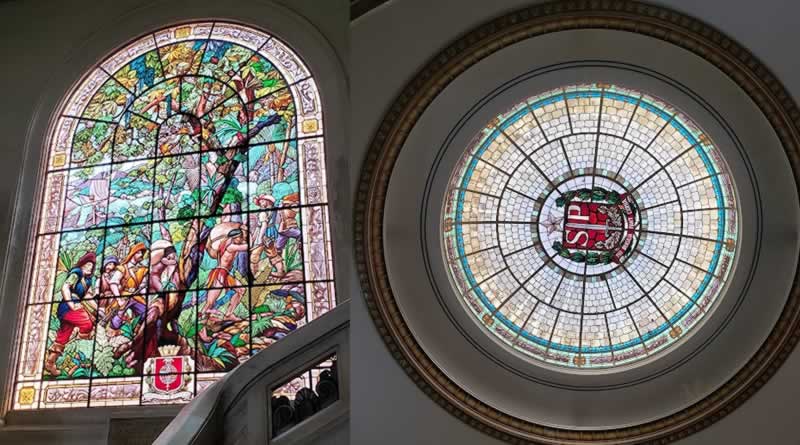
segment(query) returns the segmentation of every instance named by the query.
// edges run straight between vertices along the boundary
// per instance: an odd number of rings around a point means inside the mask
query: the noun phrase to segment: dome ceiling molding
[[[699,21],[668,9],[636,2],[619,1],[577,1],[548,3],[513,12],[491,21],[464,35],[429,61],[400,93],[375,134],[362,169],[355,212],[356,257],[365,301],[380,334],[393,356],[417,385],[448,412],[486,434],[513,443],[596,443],[619,444],[650,442],[665,443],[679,439],[708,426],[727,415],[747,400],[773,376],[800,339],[800,293],[795,272],[791,292],[780,316],[766,340],[748,362],[722,386],[701,400],[674,414],[639,425],[608,430],[575,430],[546,426],[508,415],[472,396],[444,373],[420,346],[403,317],[391,290],[384,249],[384,211],[391,174],[403,146],[416,123],[435,98],[460,74],[495,52],[532,37],[568,30],[607,29],[631,32],[659,39],[689,51],[715,66],[737,84],[757,106],[773,128],[787,155],[795,182],[799,183],[800,114],[795,103],[775,76],[748,51],[722,33]]]

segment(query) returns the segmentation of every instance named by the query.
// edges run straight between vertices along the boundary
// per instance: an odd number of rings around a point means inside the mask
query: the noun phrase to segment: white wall
[[[531,0],[506,0],[494,2],[475,0],[393,0],[359,19],[351,26],[351,118],[352,164],[358,165],[382,116],[402,88],[425,63],[452,40],[479,24],[502,13],[530,4]],[[389,354],[372,323],[362,299],[356,298],[351,314],[352,378],[353,383],[351,435],[355,444],[490,444],[499,443],[469,427],[444,411],[415,386]],[[800,99],[800,61],[795,55],[800,33],[796,18],[800,12],[800,2],[773,0],[750,1],[746,0],[664,0],[655,2],[673,8],[714,25],[753,51],[780,78],[795,97]],[[787,362],[773,379],[741,408],[709,428],[680,442],[684,444],[797,444],[795,429],[796,415],[795,402],[800,395],[800,384],[796,383],[795,376],[800,375],[800,350]],[[354,169],[353,185],[357,183],[357,170]]]

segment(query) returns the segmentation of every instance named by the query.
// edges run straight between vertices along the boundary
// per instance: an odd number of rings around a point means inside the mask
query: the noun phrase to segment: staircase
[[[184,407],[154,442],[155,445],[201,445],[222,444],[227,445],[260,444],[344,444],[349,442],[349,302],[346,302],[266,349],[232,371]]]
[[[181,407],[171,406],[133,409],[101,408],[10,412],[0,427],[0,443],[20,445],[37,444],[125,445],[155,444],[160,445],[206,445],[283,444],[343,445],[349,443],[349,301],[346,301],[252,357],[205,390],[191,402]]]

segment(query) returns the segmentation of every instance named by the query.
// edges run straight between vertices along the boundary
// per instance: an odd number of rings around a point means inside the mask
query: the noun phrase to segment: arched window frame
[[[26,271],[30,269],[30,247],[37,234],[26,228],[38,225],[39,204],[44,187],[41,179],[49,153],[49,137],[62,109],[61,101],[68,98],[74,85],[81,85],[80,76],[118,49],[123,47],[145,31],[162,29],[171,25],[212,19],[236,23],[266,31],[284,42],[299,55],[316,79],[320,100],[324,107],[323,118],[326,165],[343,166],[342,159],[346,156],[344,122],[347,87],[341,55],[342,42],[338,42],[324,23],[325,14],[300,7],[296,11],[280,5],[264,3],[237,7],[235,13],[224,11],[212,2],[200,1],[190,13],[181,10],[179,5],[143,7],[123,14],[100,28],[87,40],[76,39],[74,52],[60,65],[55,64],[53,79],[41,92],[34,115],[29,119],[24,151],[25,160],[20,178],[10,178],[16,189],[12,229],[0,241],[5,241],[9,247],[5,252],[5,265],[14,264],[17,271],[23,262]],[[0,300],[3,323],[11,340],[0,353],[0,380],[4,383],[2,415],[13,408],[18,393],[13,388],[20,350],[15,333],[23,331],[24,313],[31,278],[26,272],[20,280],[3,279]],[[336,251],[333,256],[346,259],[350,253],[343,249],[349,236],[344,225],[334,221],[350,214],[348,198],[329,193],[328,209],[340,208],[344,211],[329,215],[331,240]],[[328,175],[327,181],[330,191],[349,184],[348,175]],[[339,277],[349,274],[336,272],[336,289],[345,289]]]

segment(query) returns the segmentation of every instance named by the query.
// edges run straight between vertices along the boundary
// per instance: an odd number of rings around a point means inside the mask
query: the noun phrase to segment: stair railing
[[[255,355],[209,387],[183,408],[155,441],[155,445],[216,445],[265,444],[288,445],[312,442],[334,428],[339,427],[349,421],[349,302],[348,300]]]

